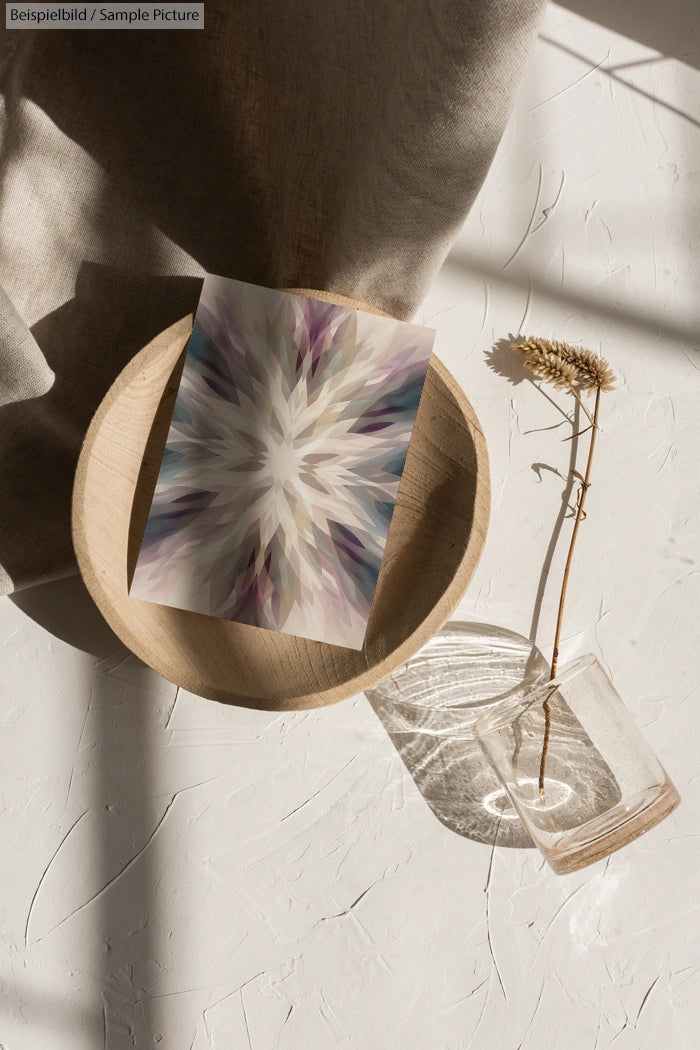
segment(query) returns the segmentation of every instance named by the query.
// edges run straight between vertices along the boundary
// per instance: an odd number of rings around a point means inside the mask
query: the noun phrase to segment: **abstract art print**
[[[362,647],[386,541],[434,339],[434,330],[299,295],[273,290],[214,275],[205,276],[155,490],[130,591],[136,598],[355,649]]]

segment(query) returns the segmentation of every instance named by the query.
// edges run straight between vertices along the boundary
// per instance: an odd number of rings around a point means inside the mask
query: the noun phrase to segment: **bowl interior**
[[[488,519],[489,485],[485,442],[470,404],[447,370],[432,357],[390,528],[364,646],[357,651],[129,598],[128,589],[150,506],[192,322],[187,317],[158,336],[135,357],[117,379],[92,420],[79,461],[73,497],[73,537],[81,573],[93,597],[111,627],[128,647],[166,678],[199,695],[240,705],[270,709],[297,709],[324,705],[354,694],[383,678],[417,651],[443,624],[465,590],[483,547]]]

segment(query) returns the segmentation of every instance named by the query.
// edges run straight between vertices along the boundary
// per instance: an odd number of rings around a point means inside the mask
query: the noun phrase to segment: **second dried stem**
[[[565,602],[570,571],[579,528],[584,516],[584,507],[587,493],[590,483],[591,471],[597,433],[601,390],[599,385],[596,390],[590,442],[585,474],[580,483],[580,491],[573,529],[564,571],[559,603],[550,674],[550,681],[556,677]],[[547,758],[551,729],[551,712],[550,699],[555,691],[554,687],[543,702],[545,718],[544,734],[539,773],[539,797],[544,803],[545,797],[544,788]]]

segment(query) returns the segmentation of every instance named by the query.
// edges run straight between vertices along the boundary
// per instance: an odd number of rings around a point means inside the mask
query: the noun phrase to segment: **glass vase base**
[[[558,874],[569,874],[606,857],[632,842],[668,816],[680,802],[679,794],[595,656],[589,653],[559,672],[556,677],[524,694],[519,693],[479,718],[473,732],[518,813],[552,870]]]
[[[550,867],[557,874],[570,874],[607,857],[649,831],[666,818],[680,804],[680,796],[670,779],[666,778],[663,784],[651,789],[624,805],[620,804],[599,818],[582,827],[564,833],[554,847],[545,847],[540,842],[540,849]]]

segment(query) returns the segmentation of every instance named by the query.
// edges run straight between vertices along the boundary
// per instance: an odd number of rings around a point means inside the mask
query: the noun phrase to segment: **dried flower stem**
[[[592,351],[563,342],[544,339],[534,336],[520,343],[512,344],[512,348],[522,354],[527,368],[540,378],[570,392],[591,424],[565,440],[569,440],[591,430],[591,434],[585,476],[581,476],[577,470],[572,471],[573,476],[578,479],[580,487],[571,539],[565,566],[560,596],[550,674],[550,682],[556,677],[565,601],[573,554],[580,525],[585,516],[584,507],[590,479],[597,432],[601,391],[614,390],[615,376],[607,361]],[[539,774],[539,793],[541,801],[545,801],[544,783],[551,730],[551,709],[550,700],[556,691],[555,685],[543,700],[545,724]],[[595,390],[595,407],[592,415],[580,396],[582,392]]]
[[[592,464],[597,432],[601,389],[597,388],[596,394],[588,456],[585,475],[581,484],[581,491],[564,572],[559,604],[551,666],[550,680],[554,678],[556,674],[559,652],[559,645],[563,620],[563,615],[569,576],[576,540],[580,524],[584,516],[584,506],[587,493],[590,483]]]
[[[571,392],[592,426],[595,426],[594,418],[583,401],[578,394],[575,388],[571,386]]]
[[[546,770],[546,764],[548,752],[551,729],[551,712],[550,699],[556,690],[554,686],[543,701],[543,708],[545,716],[545,724],[542,749],[540,761],[539,780],[539,796],[542,803],[546,803],[544,786]]]
[[[556,677],[564,609],[569,577],[578,531],[584,516],[584,506],[590,481],[598,424],[601,388],[597,386],[596,392],[589,448],[585,474],[580,483],[580,491],[573,530],[565,566],[559,603],[550,674],[550,681]],[[545,800],[544,786],[548,751],[551,729],[551,715],[550,698],[556,690],[554,688],[544,700],[545,726],[539,773],[539,792],[541,800]]]

